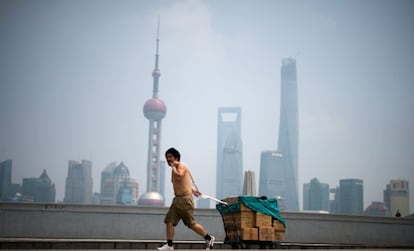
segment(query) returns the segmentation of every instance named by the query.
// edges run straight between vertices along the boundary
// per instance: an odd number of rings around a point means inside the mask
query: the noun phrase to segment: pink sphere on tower
[[[160,99],[156,98],[152,98],[148,100],[147,100],[145,104],[144,103],[143,112],[145,117],[150,120],[154,120],[158,121],[164,118],[166,114],[166,110],[167,110],[165,103]]]

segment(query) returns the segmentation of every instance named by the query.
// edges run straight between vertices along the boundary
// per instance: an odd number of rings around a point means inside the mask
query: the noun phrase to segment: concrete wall
[[[165,226],[162,221],[168,208],[151,208],[120,206],[49,204],[0,203],[0,238],[48,238],[103,239],[148,240],[165,240]],[[414,219],[404,218],[355,216],[303,213],[293,213],[285,212],[281,214],[287,223],[286,242],[308,243],[366,245],[414,247]],[[196,220],[200,223],[219,240],[224,240],[225,235],[221,216],[215,209],[196,209]],[[180,223],[177,227],[175,233],[175,240],[201,240],[200,237]]]

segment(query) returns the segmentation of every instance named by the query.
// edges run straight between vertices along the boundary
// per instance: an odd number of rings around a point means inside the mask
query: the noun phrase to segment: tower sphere
[[[166,106],[163,101],[157,98],[150,98],[152,99],[147,100],[145,104],[144,103],[143,112],[145,117],[150,120],[160,120],[164,118],[166,114]]]
[[[161,194],[157,192],[147,192],[143,194],[138,201],[138,206],[151,207],[163,207],[164,205],[164,200]]]

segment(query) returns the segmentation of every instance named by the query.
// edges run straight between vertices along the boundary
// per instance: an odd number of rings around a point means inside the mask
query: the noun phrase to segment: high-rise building
[[[51,180],[47,174],[46,170],[43,171],[39,178],[24,178],[22,186],[22,197],[27,201],[47,203],[55,203],[55,184]]]
[[[101,173],[101,179],[100,200],[100,204],[106,205],[110,205],[115,204],[115,193],[116,195],[114,180],[114,171],[117,166],[116,162],[111,162],[111,163],[107,165],[103,171]]]
[[[339,203],[340,199],[339,191],[339,187],[338,186],[334,188],[332,188],[329,190],[330,194],[333,194],[333,198],[334,199],[330,200],[330,213],[333,213],[338,214],[340,211]]]
[[[390,213],[387,207],[384,202],[377,201],[373,201],[365,210],[365,215],[370,216],[381,216],[385,217],[386,216],[390,216]]]
[[[125,164],[121,161],[122,162],[118,165],[116,167],[113,172],[114,186],[114,199],[116,202],[116,196],[118,195],[119,191],[122,186],[126,186],[129,184],[127,184],[130,174],[129,175],[129,170]]]
[[[285,180],[286,174],[286,165],[284,165],[284,161],[283,154],[277,151],[262,151],[260,161],[259,196],[266,196],[272,198],[279,198],[285,200],[288,194],[286,192],[286,184]]]
[[[41,202],[54,203],[55,201],[55,193],[56,195],[55,185],[51,180],[47,174],[46,170],[43,170],[43,171],[39,178],[39,185],[37,193],[36,200],[37,202]]]
[[[129,170],[122,161],[113,171],[114,182],[115,200],[117,204],[130,205],[136,205],[138,200],[138,183],[134,179],[130,178]]]
[[[257,196],[256,185],[256,181],[255,172],[253,171],[245,171],[244,176],[243,191],[243,195],[256,196]]]
[[[280,121],[278,143],[278,151],[268,151],[262,152],[262,157],[267,159],[261,160],[259,188],[259,194],[271,197],[278,197],[283,201],[287,211],[299,211],[298,184],[298,114],[297,81],[296,60],[291,58],[285,58],[282,60],[281,75],[281,92],[280,115]]]
[[[242,159],[243,155],[241,135],[241,107],[222,107],[218,109],[218,126],[217,149],[216,196],[221,199],[228,197],[240,196],[242,193],[243,165]]]
[[[127,205],[137,205],[138,199],[138,184],[134,179],[130,178],[125,179],[119,183],[119,187],[117,191],[116,200],[116,204]]]
[[[80,162],[73,160],[69,160],[68,165],[68,174],[66,180],[65,189],[65,193],[64,202],[68,203],[91,204],[92,202],[93,185],[92,174],[92,162],[88,160],[83,160]]]
[[[329,195],[329,185],[326,183],[321,183],[317,178],[313,178],[310,182],[303,185],[303,210],[308,211],[324,211],[329,212],[330,208]]]
[[[0,162],[0,201],[4,201],[8,199],[11,195],[11,186],[12,164],[12,160],[6,160],[2,162]]]
[[[133,193],[127,182],[124,182],[119,185],[121,185],[118,191],[116,198],[116,204],[127,205],[134,205],[134,202],[132,196],[133,196],[132,193]]]
[[[35,197],[37,184],[38,182],[38,178],[33,177],[31,178],[23,178],[22,187],[22,201],[29,202],[35,202]]]
[[[134,179],[130,177],[125,181],[124,182],[130,191],[131,195],[131,205],[137,205],[138,203],[139,187],[139,183]],[[127,204],[125,203],[123,202],[123,204]]]
[[[336,192],[337,197],[335,198],[337,201],[338,210],[336,213],[344,214],[357,215],[363,215],[364,211],[363,210],[363,181],[359,179],[340,179],[340,185]]]
[[[101,187],[100,204],[113,204],[132,205],[136,205],[138,201],[138,184],[135,180],[130,177],[129,170],[126,165],[122,162],[118,165],[116,165],[116,162],[112,162],[102,171],[101,176]]]
[[[390,211],[391,216],[395,216],[398,210],[400,213],[401,217],[407,216],[410,212],[409,207],[409,184],[408,180],[391,180],[389,184],[386,185],[386,190],[384,190],[384,201],[387,207]]]
[[[149,121],[148,149],[147,162],[147,191],[137,203],[141,206],[164,206],[164,199],[161,193],[161,181],[161,170],[160,156],[161,142],[161,128],[162,120],[166,114],[167,108],[164,102],[158,98],[159,80],[160,76],[159,63],[159,56],[158,52],[159,48],[159,22],[158,25],[156,45],[155,66],[154,70],[152,74],[153,78],[153,93],[152,98],[146,101],[143,108],[144,115]]]

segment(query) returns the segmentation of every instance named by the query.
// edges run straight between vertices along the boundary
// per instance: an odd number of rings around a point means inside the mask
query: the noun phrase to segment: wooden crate
[[[233,204],[238,202],[239,201],[239,197],[226,197],[228,198],[224,198],[223,201],[227,202],[229,204]]]
[[[285,231],[285,226],[278,220],[273,220],[273,227],[274,227],[276,231]]]
[[[240,239],[243,240],[258,240],[258,228],[242,228],[240,232]]]
[[[251,211],[251,212],[253,211],[244,204],[245,203],[240,203],[240,211]]]
[[[272,216],[260,213],[257,212],[255,215],[255,227],[272,227]]]
[[[255,227],[255,213],[251,211],[241,211],[239,212],[231,213],[223,215],[223,220],[225,227],[235,227],[239,229],[244,228],[251,228]]]
[[[226,235],[226,240],[267,241],[283,241],[285,238],[285,227],[279,220],[275,219],[273,220],[271,215],[267,215],[262,213],[258,213],[253,211],[244,204],[240,203],[240,210],[227,213],[221,211]],[[225,201],[229,204],[234,204],[240,202],[240,197],[229,197],[222,200]]]
[[[279,241],[283,241],[285,238],[285,232],[283,231],[277,231],[277,229],[274,233],[274,240]]]
[[[259,241],[273,241],[275,238],[275,229],[272,227],[262,227],[260,228],[259,229]]]

